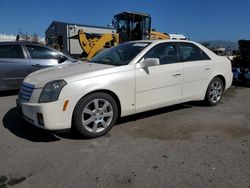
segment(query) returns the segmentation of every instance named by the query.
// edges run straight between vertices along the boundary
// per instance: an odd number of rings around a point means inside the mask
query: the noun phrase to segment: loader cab
[[[145,40],[149,39],[150,35],[151,27],[151,17],[149,14],[139,13],[121,12],[123,13],[118,14],[114,16],[114,25],[116,28],[117,33],[119,34],[119,43],[124,42],[138,40]]]

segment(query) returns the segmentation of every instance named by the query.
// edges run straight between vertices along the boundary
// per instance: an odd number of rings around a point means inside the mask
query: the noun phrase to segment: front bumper
[[[65,100],[51,102],[49,103],[30,103],[28,102],[24,103],[20,103],[17,99],[17,104],[20,108],[22,113],[23,118],[29,122],[37,127],[48,130],[58,130],[67,129],[71,128],[72,116],[73,111],[73,107],[71,107],[70,102],[66,110],[64,112],[63,109],[64,104]]]

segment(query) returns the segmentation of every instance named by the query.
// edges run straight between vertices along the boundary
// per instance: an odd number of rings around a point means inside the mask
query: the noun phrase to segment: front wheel
[[[106,93],[100,92],[96,93],[95,93],[88,95],[80,100],[77,105],[74,111],[73,118],[73,124],[76,128],[84,137],[89,138],[95,138],[103,135],[110,131],[112,127],[115,123],[117,119],[118,115],[118,108],[116,102],[113,98],[113,97]]]
[[[220,101],[221,100],[224,89],[224,85],[222,80],[219,78],[217,77],[213,79],[210,83],[207,89],[205,99],[205,103],[210,106],[214,106],[218,104]]]

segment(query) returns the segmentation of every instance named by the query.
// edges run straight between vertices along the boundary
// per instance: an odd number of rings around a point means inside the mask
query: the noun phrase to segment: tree
[[[37,32],[33,32],[35,33],[32,35],[31,35],[27,32],[23,33],[21,29],[18,29],[18,34],[16,35],[19,35],[19,39],[23,41],[28,41],[39,42],[39,37]]]
[[[26,42],[27,41],[30,39],[30,38],[29,34],[27,33],[29,32],[25,32],[24,37]]]
[[[33,39],[31,39],[35,42],[39,42],[39,38],[37,33],[35,32],[33,35]]]

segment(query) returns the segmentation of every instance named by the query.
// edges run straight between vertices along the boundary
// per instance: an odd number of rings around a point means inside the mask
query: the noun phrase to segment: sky
[[[250,39],[250,1],[248,0],[196,0],[173,0],[171,1],[165,0],[96,0],[11,0],[0,0],[0,33],[15,34],[20,30],[24,33],[32,34],[37,33],[44,38],[45,32],[53,20],[57,21],[70,22],[82,24],[101,26],[106,26],[111,23],[114,15],[124,11],[149,13],[152,18],[152,27],[158,31],[166,33],[175,33],[187,35],[191,40],[197,41],[218,40],[237,41],[240,39]]]

